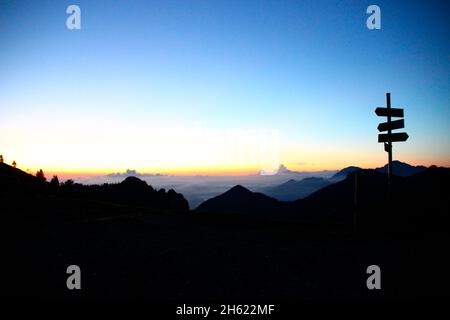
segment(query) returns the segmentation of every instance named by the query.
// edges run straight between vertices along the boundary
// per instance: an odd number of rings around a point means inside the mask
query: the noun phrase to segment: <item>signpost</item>
[[[404,128],[404,121],[403,119],[392,121],[391,118],[393,117],[404,118],[404,110],[401,108],[391,108],[391,104],[390,93],[386,93],[387,108],[380,107],[376,108],[375,112],[377,116],[387,117],[387,122],[380,123],[377,128],[381,132],[387,131],[387,133],[381,134],[378,135],[378,143],[384,143],[384,148],[387,153],[388,151],[388,177],[389,191],[390,189],[392,173],[392,142],[402,142],[407,140],[408,136],[406,132],[392,133],[392,130]]]
[[[390,125],[390,127],[388,123],[380,123],[377,128],[380,132],[386,131],[390,128],[391,130],[404,128],[404,120],[402,119],[400,120],[391,121]]]
[[[388,108],[378,107],[375,111],[375,112],[377,115],[378,116],[404,117],[404,110],[399,108],[390,108],[390,106],[386,107]],[[386,93],[389,98],[386,99],[390,99],[390,93]]]
[[[407,140],[408,139],[408,135],[404,132],[400,132],[402,133],[393,133],[389,135],[390,134],[379,134],[378,137],[378,142],[402,142]]]

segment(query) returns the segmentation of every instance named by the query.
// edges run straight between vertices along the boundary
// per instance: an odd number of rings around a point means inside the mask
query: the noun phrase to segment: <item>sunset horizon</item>
[[[6,282],[1,293],[15,310],[40,310],[32,305],[64,308],[60,316],[83,305],[99,306],[104,314],[104,303],[133,302],[126,309],[127,318],[139,303],[144,309],[139,316],[151,319],[246,319],[296,319],[307,309],[336,312],[341,306],[365,306],[363,315],[386,305],[414,305],[419,301],[441,301],[449,296],[444,281],[448,276],[450,181],[450,0],[81,0],[0,0],[0,214],[6,248],[2,257]]]
[[[426,18],[414,19],[419,13],[405,11],[399,4],[382,1],[386,9],[384,27],[375,31],[367,28],[364,3],[350,3],[340,6],[304,1],[288,1],[284,8],[268,0],[259,7],[255,1],[242,6],[237,4],[195,2],[189,5],[177,0],[172,5],[135,1],[117,20],[116,5],[80,1],[83,8],[83,23],[79,30],[68,29],[65,24],[65,3],[51,4],[18,2],[2,11],[0,30],[9,36],[3,38],[0,65],[3,76],[0,82],[0,152],[10,164],[15,159],[20,167],[31,172],[41,169],[56,174],[104,174],[131,168],[140,172],[174,174],[248,174],[262,170],[274,170],[281,163],[295,171],[337,170],[350,165],[369,167],[385,165],[387,159],[382,146],[377,141],[379,119],[373,110],[386,104],[385,92],[392,92],[392,106],[405,109],[405,127],[410,137],[406,143],[394,146],[394,159],[413,164],[450,166],[450,143],[447,137],[450,118],[447,73],[449,69],[445,28],[437,29],[440,20],[429,20],[426,9],[419,11]],[[273,8],[271,16],[252,13]],[[420,5],[412,2],[409,9]],[[390,59],[382,59],[387,52]]]
[[[261,169],[257,167],[251,168],[222,169],[210,168],[186,169],[185,170],[179,169],[174,170],[166,169],[156,170],[158,169],[144,169],[146,168],[137,169],[130,167],[106,169],[102,168],[87,170],[82,169],[76,170],[57,170],[40,166],[35,167],[21,166],[21,163],[17,163],[17,168],[27,173],[35,175],[38,170],[43,170],[47,178],[57,175],[61,179],[73,179],[81,177],[92,177],[103,176],[113,174],[124,174],[129,170],[135,171],[140,175],[150,175],[187,176],[193,177],[198,176],[241,176],[256,175],[260,174]],[[339,166],[329,167],[318,167],[290,166],[285,165],[289,170],[310,173],[326,171],[338,171],[347,167],[354,166],[369,169],[377,168],[385,166],[388,162],[382,160],[371,165],[364,165],[353,162],[350,162]],[[450,167],[450,163],[444,162],[433,162],[427,163],[425,162],[403,161],[403,159],[395,159],[413,166],[427,166]],[[12,161],[5,161],[6,164],[12,165]],[[280,165],[284,165],[282,162]]]

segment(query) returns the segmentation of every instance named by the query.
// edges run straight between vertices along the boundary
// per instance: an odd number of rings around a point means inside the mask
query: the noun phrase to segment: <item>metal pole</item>
[[[357,222],[358,204],[358,172],[355,172],[354,189],[355,187],[354,194],[354,204],[353,223],[353,233],[356,233],[357,231]]]
[[[389,138],[388,145],[388,190],[390,193],[391,189],[391,185],[392,169],[392,142]],[[390,113],[391,105],[391,100],[390,93],[386,93],[387,106],[388,114],[387,118],[388,128],[388,135],[390,138],[392,133],[391,126],[391,117]]]

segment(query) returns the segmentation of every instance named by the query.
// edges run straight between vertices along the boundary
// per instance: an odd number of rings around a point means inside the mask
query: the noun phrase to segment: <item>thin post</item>
[[[387,142],[388,162],[388,190],[390,193],[391,189],[392,167],[392,142],[389,138],[388,144]],[[391,100],[390,93],[386,93],[386,98],[388,114],[387,118],[388,128],[388,136],[390,137],[392,133],[391,126],[391,117],[390,113],[391,105]]]
[[[355,177],[354,182],[354,203],[353,222],[353,233],[356,233],[357,231],[357,222],[358,204],[358,172],[355,172],[354,177]]]

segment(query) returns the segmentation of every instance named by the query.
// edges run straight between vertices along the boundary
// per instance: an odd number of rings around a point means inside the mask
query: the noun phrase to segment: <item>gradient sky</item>
[[[252,132],[276,132],[279,139],[279,161],[290,168],[300,170],[336,169],[349,165],[368,167],[383,165],[387,160],[382,144],[377,143],[377,124],[382,120],[374,115],[375,107],[385,105],[385,92],[392,92],[392,106],[405,107],[405,124],[410,140],[394,145],[394,159],[416,164],[450,166],[450,51],[448,14],[450,7],[447,1],[318,1],[229,1],[206,0],[188,1],[0,1],[0,152],[10,164],[14,158],[20,168],[34,170],[42,168],[48,172],[100,173],[122,171],[128,168],[146,172],[183,173],[231,173],[252,172],[260,164],[247,151],[245,159],[231,160],[225,137],[231,132],[241,132],[244,138],[237,138],[237,147],[246,150],[253,143]],[[366,9],[371,3],[381,6],[382,30],[368,30]],[[81,30],[68,30],[66,9],[72,3],[81,7]]]

